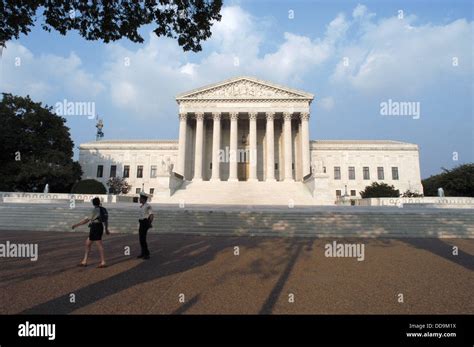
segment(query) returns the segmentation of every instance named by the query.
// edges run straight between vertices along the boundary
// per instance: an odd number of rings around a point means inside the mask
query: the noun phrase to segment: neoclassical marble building
[[[417,145],[395,141],[311,141],[309,135],[310,107],[314,98],[312,94],[249,77],[239,77],[179,94],[176,99],[179,107],[179,137],[177,141],[144,140],[130,141],[117,141],[105,140],[81,144],[79,160],[84,172],[83,178],[95,178],[105,183],[112,176],[124,176],[132,187],[130,194],[135,194],[143,190],[154,195],[153,202],[221,203],[246,204],[333,204],[343,196],[355,199],[360,197],[359,192],[374,181],[392,184],[401,191],[408,190],[422,192]]]

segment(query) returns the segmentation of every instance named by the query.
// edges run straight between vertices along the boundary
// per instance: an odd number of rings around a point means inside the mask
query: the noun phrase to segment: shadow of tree
[[[242,244],[259,243],[259,240],[240,240],[236,237],[224,238],[210,238],[205,241],[204,248],[202,240],[197,240],[197,237],[187,236],[187,240],[182,242],[187,242],[186,247],[182,247],[177,253],[175,247],[160,247],[160,235],[150,235],[149,245],[152,252],[151,260],[141,262],[137,265],[125,271],[100,281],[78,289],[73,292],[79,300],[72,306],[69,302],[69,293],[22,311],[21,314],[67,314],[131,287],[171,275],[181,273],[204,265],[214,259],[216,255],[224,249],[229,248],[237,243]],[[191,304],[197,303],[197,296]]]
[[[454,263],[464,267],[469,270],[474,271],[474,256],[471,255],[465,252],[458,248],[458,255],[453,255],[453,246],[447,243],[443,239],[435,238],[426,238],[422,239],[418,238],[406,238],[400,240],[404,242],[415,247],[416,248],[425,250]]]

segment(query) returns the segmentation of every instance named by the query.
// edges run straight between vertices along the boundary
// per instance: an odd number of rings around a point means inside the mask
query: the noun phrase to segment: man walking
[[[142,258],[146,260],[150,259],[150,254],[147,243],[147,235],[148,229],[152,227],[152,223],[154,218],[151,205],[147,204],[148,196],[146,193],[142,192],[141,191],[139,201],[140,201],[139,222],[139,240],[141,248],[141,254],[136,258]]]

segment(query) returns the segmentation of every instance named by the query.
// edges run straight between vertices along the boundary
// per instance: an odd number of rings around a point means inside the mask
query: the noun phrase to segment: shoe
[[[150,259],[150,256],[148,255],[142,257],[144,258],[142,259],[146,260]]]
[[[137,256],[137,259],[144,258],[144,255],[140,254],[141,255]]]
[[[98,268],[105,268],[108,266],[106,264],[102,264],[98,266],[96,267]]]

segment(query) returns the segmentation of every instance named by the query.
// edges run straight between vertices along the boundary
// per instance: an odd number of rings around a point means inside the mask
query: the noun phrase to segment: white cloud
[[[334,107],[334,103],[335,105],[334,99],[331,97],[326,97],[319,100],[318,105],[322,108],[329,111],[330,109],[331,111]]]
[[[385,19],[368,27],[360,27],[361,34],[338,52],[340,60],[332,76],[332,80],[340,84],[348,85],[356,89],[367,92],[390,90],[395,91],[405,90],[414,93],[434,83],[445,75],[455,79],[459,74],[472,73],[471,59],[472,41],[472,24],[463,19],[444,25],[415,25],[416,17],[409,16],[402,20],[396,17]],[[460,63],[458,67],[452,65],[453,57],[458,57]],[[348,57],[350,62],[349,66],[344,66],[342,57]]]
[[[89,100],[95,98],[105,89],[103,84],[92,74],[87,72],[82,66],[81,60],[75,52],[70,52],[69,57],[62,57],[50,54],[46,54],[35,56],[29,49],[18,43],[14,42],[8,42],[6,49],[4,49],[1,60],[2,68],[2,91],[14,93],[21,95],[29,95],[34,99],[43,100],[58,93],[62,96],[66,94],[70,95],[80,100]]]

